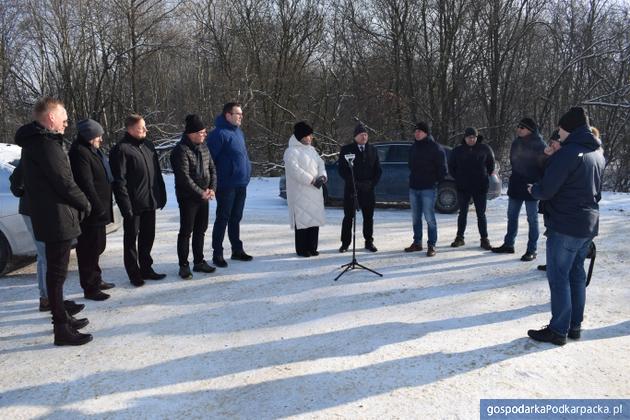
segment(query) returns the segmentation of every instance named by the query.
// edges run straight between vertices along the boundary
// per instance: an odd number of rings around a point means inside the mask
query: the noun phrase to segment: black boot
[[[208,273],[212,273],[216,271],[216,267],[209,265],[205,260],[200,263],[197,263],[193,265],[193,271],[198,272]]]
[[[223,256],[213,256],[213,258],[212,260],[214,265],[215,265],[218,267],[224,268],[228,266],[228,265]]]
[[[451,247],[460,247],[464,245],[465,245],[464,237],[456,236],[455,240],[451,243]]]
[[[73,329],[67,322],[63,324],[54,324],[54,344],[58,346],[71,345],[81,345],[86,344],[94,339],[91,334],[86,334],[80,333]]]
[[[110,295],[101,291],[102,290],[96,290],[94,291],[84,292],[84,298],[89,300],[98,301],[103,301],[109,299]]]
[[[75,315],[80,312],[85,308],[85,304],[78,304],[71,300],[66,300],[62,303],[64,304],[64,308],[69,314],[70,315]]]
[[[89,324],[89,320],[87,318],[77,319],[72,316],[68,316],[68,323],[73,330],[78,330],[83,328]]]
[[[537,341],[551,343],[555,345],[561,346],[566,344],[566,337],[556,333],[547,326],[539,330],[528,330],[527,334],[531,338]]]
[[[193,278],[193,276],[191,272],[188,264],[184,264],[186,265],[180,265],[179,271],[178,274],[181,278],[185,280],[189,280]]]
[[[481,238],[480,245],[481,248],[485,250],[491,250],[492,248],[492,247],[488,239],[489,238]]]
[[[151,267],[148,271],[141,273],[141,276],[143,280],[161,280],[165,278],[166,274],[159,273],[155,272]]]
[[[491,251],[495,253],[505,253],[514,254],[515,251],[513,246],[510,246],[503,244],[499,247],[495,247],[491,248]]]

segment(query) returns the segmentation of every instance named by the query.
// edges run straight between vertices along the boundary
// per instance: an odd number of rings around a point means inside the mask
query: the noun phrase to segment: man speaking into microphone
[[[375,187],[380,179],[382,172],[377,151],[372,145],[368,144],[368,133],[360,122],[354,129],[354,141],[341,147],[339,158],[339,174],[345,180],[344,197],[344,218],[342,224],[340,252],[347,252],[352,240],[352,221],[356,214],[355,210],[354,193],[352,176],[354,172],[354,182],[356,186],[358,205],[363,217],[363,234],[365,241],[365,249],[374,252],[378,251],[374,245],[373,232],[373,217],[375,205]],[[353,164],[353,170],[349,167]]]

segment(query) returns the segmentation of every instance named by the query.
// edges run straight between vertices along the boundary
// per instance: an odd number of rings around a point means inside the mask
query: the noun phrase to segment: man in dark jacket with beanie
[[[363,216],[363,235],[365,242],[365,249],[374,252],[378,251],[374,245],[373,230],[373,219],[375,204],[375,188],[381,177],[382,171],[377,151],[368,141],[368,134],[363,124],[358,123],[354,131],[354,141],[350,144],[342,146],[339,155],[339,175],[345,180],[344,197],[344,216],[342,224],[340,253],[347,251],[352,239],[351,234],[353,218],[356,217],[352,173],[348,162],[344,156],[351,154],[355,156],[353,163],[354,183],[357,193],[358,204]]]
[[[559,135],[563,146],[550,157],[543,177],[539,182],[528,188],[534,198],[545,201],[544,221],[547,229],[547,274],[551,297],[551,319],[548,326],[540,330],[529,330],[528,335],[535,340],[561,345],[566,344],[566,337],[579,340],[585,304],[586,274],[584,268],[584,261],[588,253],[593,238],[598,235],[599,219],[599,202],[601,198],[602,179],[605,163],[601,142],[591,133],[587,116],[581,107],[573,107],[559,119]]]
[[[76,331],[89,323],[87,319],[75,319],[65,311],[63,299],[63,287],[66,277],[72,241],[80,235],[80,220],[91,212],[91,205],[74,181],[68,159],[63,147],[63,134],[67,125],[67,113],[62,102],[56,99],[46,97],[37,102],[34,108],[35,121],[20,128],[15,135],[16,144],[22,147],[21,164],[23,168],[25,192],[29,198],[31,218],[36,239],[45,243],[45,249],[47,262],[46,283],[54,327],[54,344],[59,345],[82,345],[92,340],[92,336]]]
[[[104,132],[102,126],[97,122],[91,119],[84,119],[77,123],[77,137],[69,151],[69,157],[74,177],[77,184],[87,197],[92,207],[92,213],[81,222],[81,234],[77,240],[76,250],[80,281],[86,299],[101,301],[108,299],[110,295],[101,291],[115,287],[113,283],[104,282],[102,278],[102,271],[99,265],[99,259],[106,247],[106,225],[113,221],[112,187],[113,178],[108,159],[100,149]]]
[[[244,134],[241,128],[243,113],[240,103],[230,102],[224,105],[222,113],[215,119],[215,127],[208,135],[206,142],[216,166],[217,176],[217,183],[216,198],[217,202],[216,217],[213,228],[212,238],[213,256],[213,263],[219,267],[228,267],[223,255],[223,244],[226,228],[232,249],[231,260],[250,261],[254,258],[245,253],[240,236],[240,222],[242,218],[246,197],[247,186],[250,180],[251,172],[251,163],[248,156]]]
[[[520,260],[525,261],[533,261],[537,255],[537,241],[539,236],[538,215],[538,201],[527,191],[527,185],[538,181],[542,176],[545,158],[544,151],[546,145],[539,132],[537,124],[530,118],[523,118],[519,123],[516,130],[517,137],[512,143],[510,151],[510,160],[512,171],[509,181],[508,190],[509,201],[507,215],[508,220],[506,233],[503,244],[499,247],[492,248],[492,253],[515,253],[514,245],[518,229],[518,219],[522,205],[525,204],[529,229],[527,248]]]
[[[184,132],[180,141],[173,149],[170,156],[171,164],[175,178],[175,188],[180,214],[180,228],[177,241],[177,249],[179,264],[179,276],[183,279],[192,279],[188,261],[190,238],[192,233],[193,265],[193,272],[213,273],[216,269],[204,260],[204,237],[208,226],[209,210],[209,200],[214,199],[216,187],[216,173],[215,166],[205,142],[207,132],[204,124],[198,115],[191,114],[186,116]]]
[[[488,238],[486,214],[485,215],[489,182],[488,178],[494,171],[495,163],[493,151],[488,145],[482,143],[483,137],[479,135],[475,128],[470,127],[465,130],[462,144],[453,149],[449,158],[449,172],[456,182],[459,208],[457,236],[451,246],[456,248],[465,244],[464,237],[470,200],[474,202],[477,218],[477,223],[481,239],[480,247],[489,251],[491,247]]]
[[[409,247],[405,248],[405,252],[413,252],[422,250],[422,216],[424,215],[427,224],[428,236],[426,255],[431,257],[436,254],[435,248],[437,240],[437,224],[435,216],[435,203],[438,183],[443,180],[447,173],[447,169],[445,152],[440,145],[436,143],[430,133],[430,128],[426,122],[418,122],[414,133],[415,141],[411,148],[408,165],[410,170],[409,186],[410,190],[410,202],[413,219],[413,242]]]
[[[145,122],[142,116],[133,113],[125,120],[126,132],[124,138],[113,147],[110,152],[110,163],[114,179],[113,188],[117,203],[124,219],[123,223],[124,235],[124,263],[127,274],[132,284],[137,287],[144,285],[144,280],[159,280],[165,278],[165,274],[157,273],[152,269],[153,259],[150,255],[155,237],[155,228],[156,210],[164,207],[167,199],[165,186],[156,152],[152,142],[146,139],[147,131]]]

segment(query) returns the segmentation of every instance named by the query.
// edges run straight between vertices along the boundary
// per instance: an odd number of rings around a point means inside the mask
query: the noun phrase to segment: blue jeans
[[[46,298],[48,297],[46,285],[46,276],[47,264],[45,247],[45,243],[35,239],[34,232],[30,216],[22,215],[26,226],[28,230],[32,237],[36,247],[37,257],[37,275],[39,292],[41,298]]]
[[[508,219],[507,232],[504,239],[504,243],[505,245],[514,247],[515,240],[517,235],[518,227],[518,220],[521,208],[524,202],[526,208],[527,218],[529,229],[527,248],[527,253],[534,253],[537,249],[537,241],[539,237],[538,212],[538,201],[534,200],[528,201],[509,198],[507,215]]]
[[[577,238],[547,229],[547,246],[546,254],[547,262],[547,276],[549,284],[551,297],[551,309],[552,315],[549,328],[558,334],[566,336],[570,327],[580,327],[582,322],[585,304],[586,275],[584,267],[584,262],[590,246],[591,238]]]
[[[215,222],[213,227],[212,238],[213,256],[223,256],[223,241],[225,236],[226,226],[228,231],[228,235],[231,245],[232,253],[243,251],[243,245],[240,239],[240,224],[243,214],[246,196],[246,187],[234,187],[236,188],[217,189],[216,194],[217,205]]]
[[[418,190],[410,188],[409,192],[412,215],[414,236],[413,237],[413,243],[417,245],[422,245],[422,239],[423,230],[422,221],[423,214],[427,224],[428,234],[428,240],[427,244],[431,246],[435,246],[437,241],[437,225],[435,215],[436,190],[432,189]]]

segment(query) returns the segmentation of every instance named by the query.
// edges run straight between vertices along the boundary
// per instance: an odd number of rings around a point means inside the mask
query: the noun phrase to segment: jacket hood
[[[588,125],[583,125],[572,131],[562,144],[563,147],[569,144],[576,144],[586,148],[593,151],[599,149],[602,145],[601,141],[593,135]]]
[[[232,130],[236,130],[238,127],[228,122],[224,115],[225,114],[219,114],[215,119],[215,126],[218,128],[228,129]]]
[[[307,147],[305,148],[311,147],[300,142],[295,136],[296,135],[291,135],[288,146],[289,148],[296,147]]]
[[[53,133],[49,131],[42,126],[34,121],[30,123],[25,125],[24,125],[17,130],[15,137],[15,143],[22,147],[28,146],[34,142],[40,141],[41,136],[53,134],[54,135],[58,135],[57,133]]]

